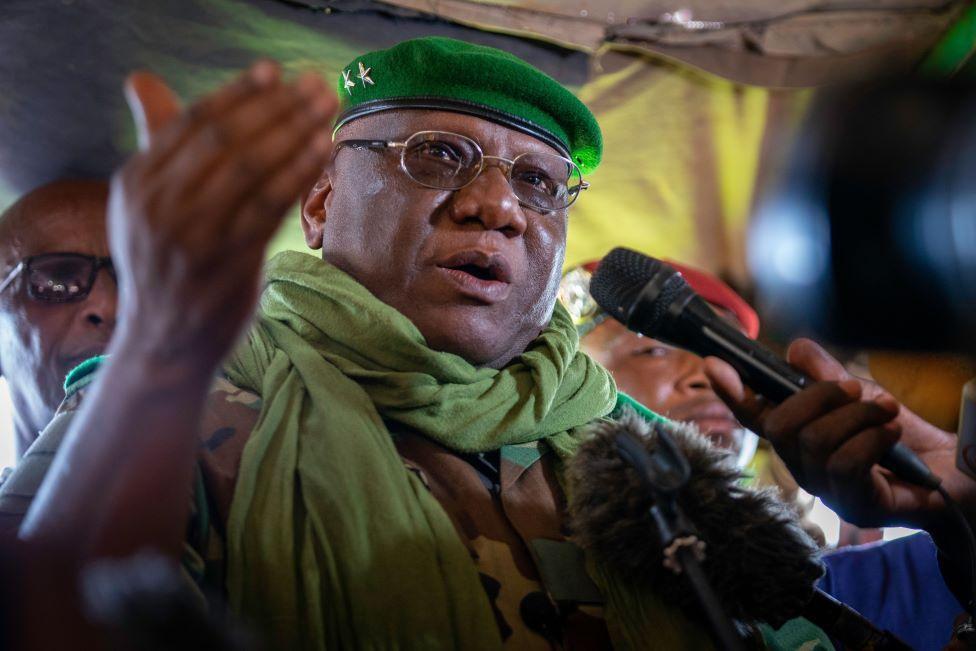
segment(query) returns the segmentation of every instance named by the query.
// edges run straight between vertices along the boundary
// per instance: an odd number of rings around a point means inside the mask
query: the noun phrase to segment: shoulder
[[[69,374],[66,384],[66,396],[52,420],[25,453],[23,458],[0,486],[0,526],[12,521],[15,526],[27,511],[75,417],[91,391],[96,389],[94,382],[101,359],[96,358]],[[260,414],[262,400],[255,394],[238,388],[222,377],[217,377],[211,386],[200,431],[201,437],[200,457],[205,473],[212,469],[220,473],[227,473],[231,468],[235,472],[241,451]]]
[[[63,411],[59,411],[48,425],[26,451],[23,457],[14,468],[5,472],[5,479],[0,487],[0,520],[6,530],[8,524],[15,528],[26,513],[44,478],[56,452],[65,436],[76,408]]]
[[[214,451],[223,446],[230,438],[244,434],[249,434],[255,425],[261,413],[262,403],[261,397],[252,392],[236,386],[222,376],[218,376],[214,381],[209,392],[201,428],[201,444],[206,450]]]
[[[921,570],[926,573],[930,568],[937,567],[937,550],[931,538],[926,533],[919,533],[894,540],[844,548],[824,554],[824,562],[832,571],[873,571],[896,568],[900,572],[911,570]]]

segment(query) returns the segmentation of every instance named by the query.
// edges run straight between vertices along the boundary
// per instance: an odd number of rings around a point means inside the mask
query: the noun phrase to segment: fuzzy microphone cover
[[[618,420],[592,425],[592,434],[566,466],[566,477],[569,496],[570,527],[575,542],[624,576],[648,584],[657,593],[692,615],[699,610],[697,599],[683,576],[672,573],[662,565],[663,556],[649,511],[654,502],[642,484],[636,471],[618,455],[614,439],[623,429],[635,434],[652,454],[658,444],[656,427],[665,427],[690,464],[691,478],[678,495],[678,504],[706,544],[703,568],[728,616],[745,623],[766,622],[774,628],[799,615],[813,593],[815,582],[824,573],[817,546],[801,527],[794,511],[777,497],[775,488],[756,490],[740,486],[741,475],[730,453],[713,446],[693,425],[652,425],[631,411]]]

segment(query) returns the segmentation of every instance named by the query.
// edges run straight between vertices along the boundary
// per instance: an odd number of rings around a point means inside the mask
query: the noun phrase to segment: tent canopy
[[[775,166],[775,154],[808,100],[807,86],[851,75],[906,70],[919,62],[971,3],[940,0],[881,0],[865,11],[863,4],[838,0],[738,0],[734,2],[597,0],[414,0],[317,2],[312,0],[175,0],[163,3],[134,3],[123,0],[6,0],[0,10],[0,207],[39,183],[63,177],[107,177],[134,145],[133,131],[120,89],[127,72],[144,68],[162,75],[189,101],[214,88],[261,55],[279,60],[288,72],[311,68],[331,78],[356,54],[416,36],[438,34],[499,47],[527,59],[574,90],[594,110],[604,130],[606,149],[603,166],[589,179],[593,185],[572,210],[567,263],[598,257],[620,243],[703,266],[744,283],[743,236],[756,188]],[[303,248],[297,217],[285,224],[273,248]]]

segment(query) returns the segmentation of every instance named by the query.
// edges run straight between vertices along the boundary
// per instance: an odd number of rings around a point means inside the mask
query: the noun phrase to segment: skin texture
[[[740,445],[738,430],[740,426],[729,408],[721,401],[712,388],[705,373],[705,360],[692,353],[632,332],[613,319],[606,319],[581,339],[581,348],[610,371],[620,389],[651,409],[674,420],[694,422],[715,444],[725,448],[734,449]]]
[[[567,211],[542,214],[520,205],[500,167],[487,167],[473,183],[457,191],[430,189],[413,182],[399,167],[399,151],[360,151],[343,148],[310,193],[303,204],[303,225],[310,248],[321,249],[324,258],[350,274],[380,299],[399,310],[415,324],[432,348],[454,353],[479,366],[501,367],[521,353],[546,325],[555,301],[565,248]],[[403,110],[384,112],[356,120],[341,129],[335,139],[367,138],[402,141],[419,130],[451,131],[477,140],[485,153],[510,159],[524,152],[559,153],[530,136],[475,117],[442,111]],[[441,266],[455,254],[470,252],[504,258],[509,268],[509,286],[500,300],[487,301],[466,293]]]
[[[99,270],[91,293],[80,301],[56,304],[40,303],[28,297],[22,274],[0,294],[0,371],[9,383],[18,451],[20,455],[48,422],[64,396],[63,381],[68,371],[85,359],[104,351],[112,334],[116,319],[117,285],[105,268]],[[72,252],[105,257],[109,251],[105,228],[108,183],[100,181],[60,181],[41,187],[24,196],[0,218],[0,277],[4,278],[24,258],[42,253]]]

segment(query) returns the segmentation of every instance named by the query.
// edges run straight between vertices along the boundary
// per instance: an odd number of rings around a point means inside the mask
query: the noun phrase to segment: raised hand
[[[248,320],[254,305],[266,245],[289,205],[318,177],[330,154],[330,126],[337,99],[316,76],[306,75],[285,84],[276,65],[265,61],[184,112],[164,82],[149,74],[136,74],[128,79],[126,92],[139,130],[141,149],[114,175],[109,210],[110,242],[121,289],[120,318],[106,361],[72,420],[66,436],[19,532],[34,545],[50,545],[79,560],[92,556],[125,555],[150,546],[176,559],[182,554],[188,506],[206,398],[216,367]]]
[[[317,75],[305,74],[292,83],[283,82],[277,65],[261,60],[240,77],[185,111],[162,81],[147,73],[136,73],[127,80],[127,95],[138,129],[141,148],[113,177],[108,221],[113,258],[118,272],[121,292],[119,337],[127,341],[127,353],[135,348],[165,363],[176,358],[191,360],[204,373],[210,374],[247,322],[254,307],[266,247],[286,211],[315,180],[327,162],[331,149],[330,126],[338,101]]]
[[[741,422],[771,441],[798,481],[806,490],[819,496],[847,520],[858,525],[906,524],[922,528],[938,527],[945,517],[943,500],[936,493],[902,482],[876,463],[899,440],[916,453],[935,473],[946,480],[946,485],[958,499],[976,502],[971,496],[976,485],[954,468],[955,437],[929,424],[902,406],[878,385],[852,376],[824,350],[812,341],[799,339],[790,347],[787,358],[790,363],[814,379],[815,383],[776,406],[746,388],[730,365],[714,358],[707,359],[707,372],[716,391],[731,407]]]

